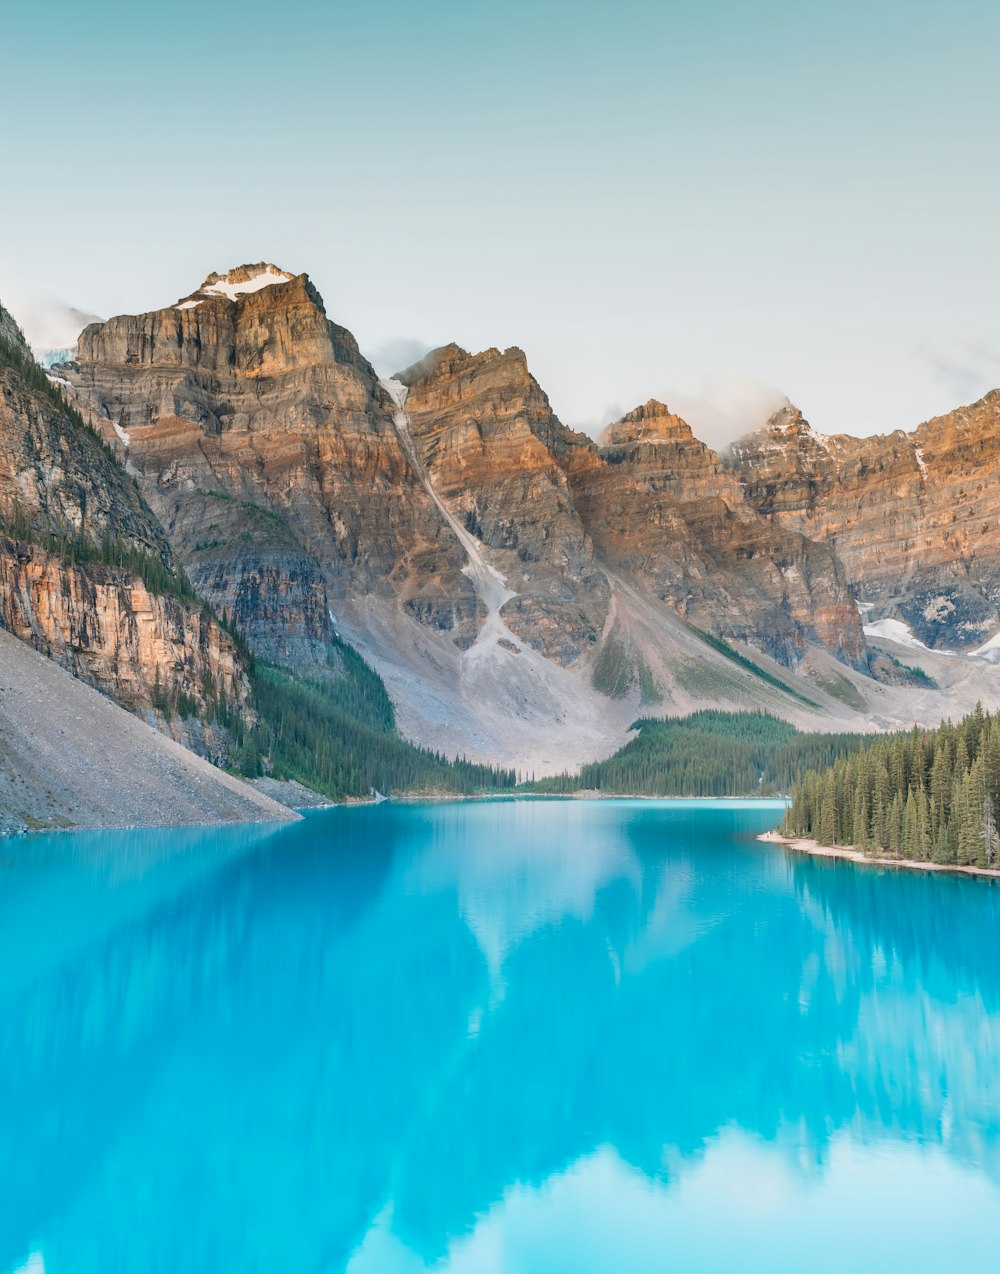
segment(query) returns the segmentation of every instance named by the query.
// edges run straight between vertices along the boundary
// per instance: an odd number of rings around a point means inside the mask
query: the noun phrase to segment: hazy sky
[[[50,299],[104,315],[159,307],[190,291],[210,271],[261,258],[312,275],[333,318],[351,328],[370,355],[390,342],[520,347],[566,422],[596,422],[651,396],[664,397],[710,436],[761,410],[776,390],[791,397],[819,429],[863,432],[913,424],[1000,385],[1000,4],[995,0],[746,0],[460,3],[177,1],[169,6],[51,0],[6,11],[0,56],[5,125],[0,162],[0,296],[27,324]]]

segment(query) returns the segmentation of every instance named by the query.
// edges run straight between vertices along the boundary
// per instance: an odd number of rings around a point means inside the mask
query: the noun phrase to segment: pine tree
[[[819,828],[819,839],[821,844],[827,846],[834,846],[837,842],[837,828],[836,787],[833,769],[828,772],[824,788],[820,807]]]
[[[901,852],[902,841],[903,805],[900,793],[896,791],[893,796],[892,804],[890,810],[887,833],[888,839],[887,848],[890,854],[898,856]]]
[[[955,861],[962,865],[969,865],[976,861],[978,849],[978,820],[972,803],[970,778],[968,771],[962,779],[956,779],[957,827],[957,841]]]
[[[982,838],[983,844],[983,866],[992,867],[996,861],[998,850],[994,800],[992,795],[987,791],[983,804]]]

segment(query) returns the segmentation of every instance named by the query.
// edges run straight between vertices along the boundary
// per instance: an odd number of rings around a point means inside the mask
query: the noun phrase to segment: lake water
[[[777,821],[777,807],[746,803],[497,801],[491,803],[328,810],[292,826],[45,836],[0,843],[0,1272],[331,1272],[413,1274],[430,1269],[495,1274],[781,1271],[994,1271],[1000,1258],[1000,889],[990,881],[920,876],[788,855],[753,838]]]

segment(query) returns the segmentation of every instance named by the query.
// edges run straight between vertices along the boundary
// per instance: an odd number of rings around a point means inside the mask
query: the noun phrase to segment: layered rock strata
[[[224,700],[230,709],[250,716],[248,681],[232,639],[197,603],[147,585],[137,563],[147,563],[147,578],[175,579],[173,557],[162,528],[135,485],[97,438],[64,409],[57,394],[32,385],[15,360],[0,367],[0,625],[111,697],[212,755],[224,755],[225,737],[196,721]],[[189,707],[191,720],[168,723],[167,715],[179,702]]]
[[[610,590],[575,504],[571,487],[550,446],[553,435],[561,430],[546,396],[529,372],[523,351],[515,348],[472,355],[450,344],[398,376],[407,389],[406,408],[421,460],[442,499],[489,554],[513,595],[500,610],[507,627],[535,650],[565,666],[573,663],[600,637],[607,615]]]
[[[321,299],[305,275],[292,277],[264,264],[209,277],[198,291],[168,309],[93,325],[81,335],[77,364],[68,371],[79,399],[111,440],[115,437],[196,584],[215,603],[232,611],[260,651],[294,662],[321,660],[331,614],[370,596],[400,605],[411,618],[461,643],[469,643],[478,631],[475,592],[462,570],[465,558],[405,454],[392,420],[392,404],[349,332],[328,320]]]
[[[995,390],[976,403],[920,425],[916,430],[863,438],[818,435],[791,404],[775,415],[764,430],[739,441],[731,450],[731,467],[752,505],[770,521],[830,545],[836,551],[872,621],[881,616],[897,616],[921,642],[933,648],[974,649],[1000,629],[1000,485],[995,481],[1000,464],[1000,390]]]
[[[30,545],[0,535],[0,625],[67,670],[201,753],[224,759],[229,744],[224,731],[198,719],[211,717],[220,703],[251,718],[249,682],[232,638],[201,607],[150,591],[138,576],[97,564],[71,564]],[[191,706],[178,714],[178,704]]]
[[[868,657],[855,606],[841,565],[832,550],[762,519],[716,453],[695,438],[687,424],[662,404],[652,400],[608,428],[598,447],[578,438],[563,454],[578,508],[600,558],[703,630],[747,642],[789,666],[797,665],[810,643],[821,645],[850,666],[866,671]]]

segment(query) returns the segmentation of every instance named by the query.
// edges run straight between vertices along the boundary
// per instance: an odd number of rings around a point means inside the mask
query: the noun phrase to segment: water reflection
[[[512,1269],[579,1269],[655,1269],[668,1234],[682,1269],[713,1269],[698,1218],[748,1197],[741,1268],[787,1268],[752,1217],[810,1218],[813,1236],[829,1228],[828,1252],[846,1251],[837,1208],[871,1211],[871,1179],[883,1179],[881,1234],[891,1232],[892,1182],[906,1180],[909,1212],[922,1191],[978,1202],[960,1240],[967,1269],[977,1269],[1000,1197],[1000,890],[988,882],[920,877],[786,857],[752,839],[775,816],[755,809],[665,807],[651,803],[496,802],[473,805],[333,811],[288,828],[50,838],[16,845],[0,872],[0,1181],[0,1271],[41,1253],[45,1270],[303,1270]],[[906,1268],[936,1270],[930,1236]],[[900,1221],[899,1243],[920,1230]]]

